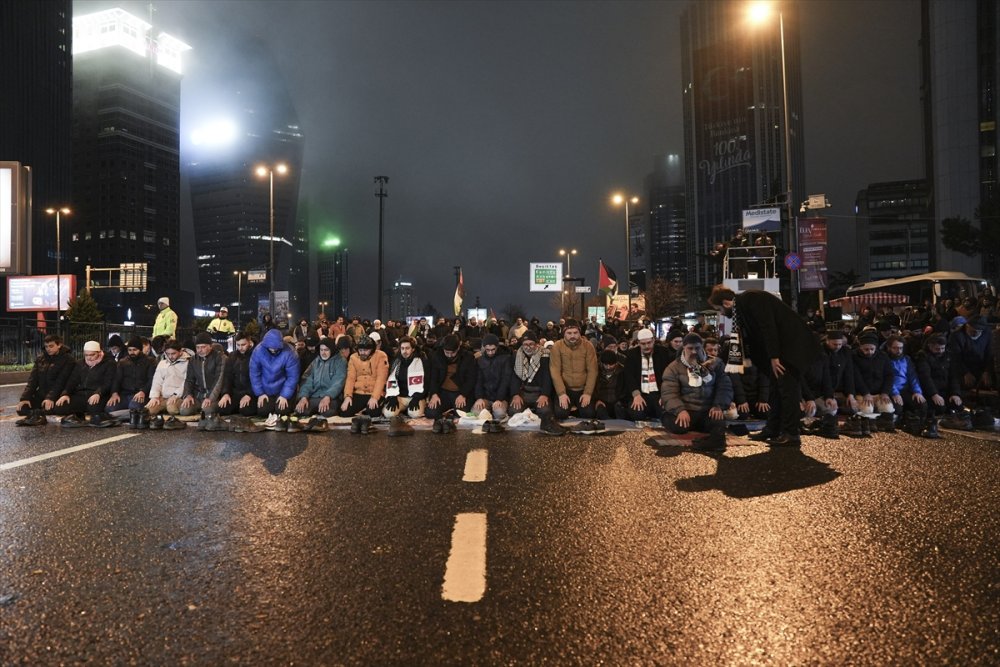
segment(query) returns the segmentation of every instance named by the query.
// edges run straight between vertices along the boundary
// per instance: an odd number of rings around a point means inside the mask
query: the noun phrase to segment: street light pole
[[[631,254],[630,231],[630,226],[629,203],[635,204],[639,202],[639,198],[636,196],[629,198],[621,194],[615,194],[612,200],[615,205],[624,204],[625,219],[626,259],[626,284],[628,299],[628,312],[631,313]]]
[[[788,248],[790,252],[798,252],[797,224],[794,217],[793,202],[793,188],[790,117],[786,52],[783,12],[779,6],[778,12],[781,62],[784,152],[786,179],[786,203],[788,222]],[[752,22],[759,23],[766,21],[772,9],[772,2],[757,2],[749,5],[749,17]],[[791,270],[789,283],[792,308],[797,311],[799,278],[797,270]]]
[[[57,329],[57,333],[61,334],[62,327],[61,322],[61,214],[70,214],[71,210],[67,207],[60,207],[58,208],[49,208],[45,211],[50,215],[54,214],[56,218],[56,240],[57,246],[56,250],[57,270],[57,306],[56,310],[57,316],[56,321]]]
[[[577,254],[577,249],[572,249],[568,250],[564,249],[559,249],[559,256],[565,256],[567,261],[567,269],[564,277],[564,281],[572,280],[571,260],[573,255]],[[565,311],[565,289],[563,293],[562,311]],[[561,312],[560,315],[564,316],[565,312]]]
[[[378,188],[374,195],[379,199],[379,208],[378,263],[378,274],[377,317],[381,320],[383,309],[383,274],[384,252],[384,200],[388,195],[385,188],[389,179],[387,176],[375,176],[374,181]]]
[[[269,269],[270,276],[269,287],[269,309],[273,316],[275,309],[274,297],[275,277],[274,247],[275,219],[274,196],[274,172],[284,175],[288,170],[287,165],[280,163],[271,167],[261,166],[257,168],[256,172],[258,176],[262,177],[266,175],[269,176],[269,240],[270,246]]]
[[[232,273],[238,277],[238,297],[237,320],[236,324],[239,325],[242,319],[242,298],[241,294],[242,276],[246,274],[246,271],[235,271]]]

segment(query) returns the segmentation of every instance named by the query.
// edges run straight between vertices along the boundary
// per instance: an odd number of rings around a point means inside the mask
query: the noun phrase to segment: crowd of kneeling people
[[[61,417],[60,425],[106,427],[127,423],[132,429],[180,429],[193,420],[204,430],[326,431],[331,417],[351,418],[352,432],[366,432],[369,420],[390,420],[390,435],[412,433],[406,422],[417,417],[433,420],[435,432],[448,432],[460,413],[489,411],[491,425],[530,409],[545,434],[560,435],[568,430],[559,422],[576,416],[575,431],[594,432],[603,429],[603,419],[661,423],[670,433],[702,432],[692,446],[707,451],[725,450],[727,433],[764,441],[768,438],[748,434],[747,423],[765,419],[772,405],[769,374],[752,367],[726,370],[730,343],[701,320],[689,330],[678,323],[659,341],[646,321],[602,326],[568,319],[544,327],[522,321],[499,331],[454,319],[445,329],[375,323],[352,330],[340,319],[335,323],[303,321],[294,333],[269,328],[258,342],[245,333],[237,333],[231,354],[206,331],[189,340],[112,337],[107,349],[95,340],[86,343],[79,361],[57,335],[47,335],[17,407],[21,426],[45,425],[49,414]],[[991,326],[981,315],[902,333],[891,317],[853,329],[816,331],[815,343],[823,352],[801,375],[801,430],[835,440],[841,433],[858,437],[899,428],[915,435],[936,439],[939,419],[952,429],[993,428],[993,416],[985,402],[968,411],[968,396],[993,386],[996,371]]]

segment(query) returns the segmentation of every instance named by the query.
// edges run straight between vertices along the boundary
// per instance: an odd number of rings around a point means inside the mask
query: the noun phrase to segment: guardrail
[[[98,341],[106,348],[109,337],[118,333],[126,343],[132,336],[151,337],[152,327],[148,326],[126,325],[107,322],[85,323],[63,321],[60,329],[52,323],[39,327],[35,318],[23,318],[0,318],[0,365],[30,365],[43,350],[43,340],[49,333],[60,333],[65,343],[77,358],[81,358],[84,343],[90,340]],[[178,327],[178,337],[181,341],[194,337],[196,330]]]

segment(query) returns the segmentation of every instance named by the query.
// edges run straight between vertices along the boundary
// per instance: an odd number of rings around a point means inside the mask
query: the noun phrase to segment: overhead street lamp
[[[50,215],[55,215],[56,219],[56,235],[57,291],[57,316],[56,320],[57,330],[61,335],[61,215],[68,215],[72,211],[67,207],[53,208],[46,208],[46,213]]]
[[[328,304],[329,306],[329,301],[319,301],[318,304],[320,311],[320,315],[324,317],[326,316],[325,309]]]
[[[630,233],[630,225],[629,204],[637,204],[640,199],[636,196],[628,197],[617,192],[612,198],[612,202],[616,205],[620,205],[624,204],[625,219],[626,251],[626,287],[627,289],[629,313],[631,313],[631,256]]]
[[[239,326],[242,319],[242,297],[241,293],[242,277],[248,273],[244,270],[242,271],[233,271],[233,275],[237,276],[238,280],[238,304],[236,325]]]
[[[785,40],[783,13],[778,7],[781,62],[784,149],[786,180],[786,205],[787,211],[789,240],[788,247],[791,252],[797,252],[798,242],[793,210],[793,195],[790,118]],[[750,3],[747,10],[748,19],[751,24],[760,25],[767,23],[770,19],[773,12],[775,3],[762,1]],[[798,271],[790,271],[790,292],[793,309],[797,310],[798,300]]]
[[[263,165],[257,167],[256,171],[257,177],[263,177],[267,176],[269,179],[269,215],[270,231],[269,235],[270,249],[269,272],[270,281],[269,282],[269,309],[273,314],[275,309],[274,298],[274,285],[275,275],[274,252],[274,230],[275,222],[274,199],[274,174],[285,175],[288,171],[288,167],[283,163],[279,163],[271,167]]]

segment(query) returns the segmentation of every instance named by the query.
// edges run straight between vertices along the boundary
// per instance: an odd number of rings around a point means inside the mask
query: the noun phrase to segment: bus
[[[939,301],[950,299],[958,303],[967,298],[977,299],[984,294],[995,295],[994,287],[987,278],[971,277],[961,272],[939,271],[903,277],[878,280],[850,286],[846,291],[846,297],[863,297],[867,295],[884,294],[901,296],[907,298],[909,306],[920,306],[926,301],[936,306]]]

